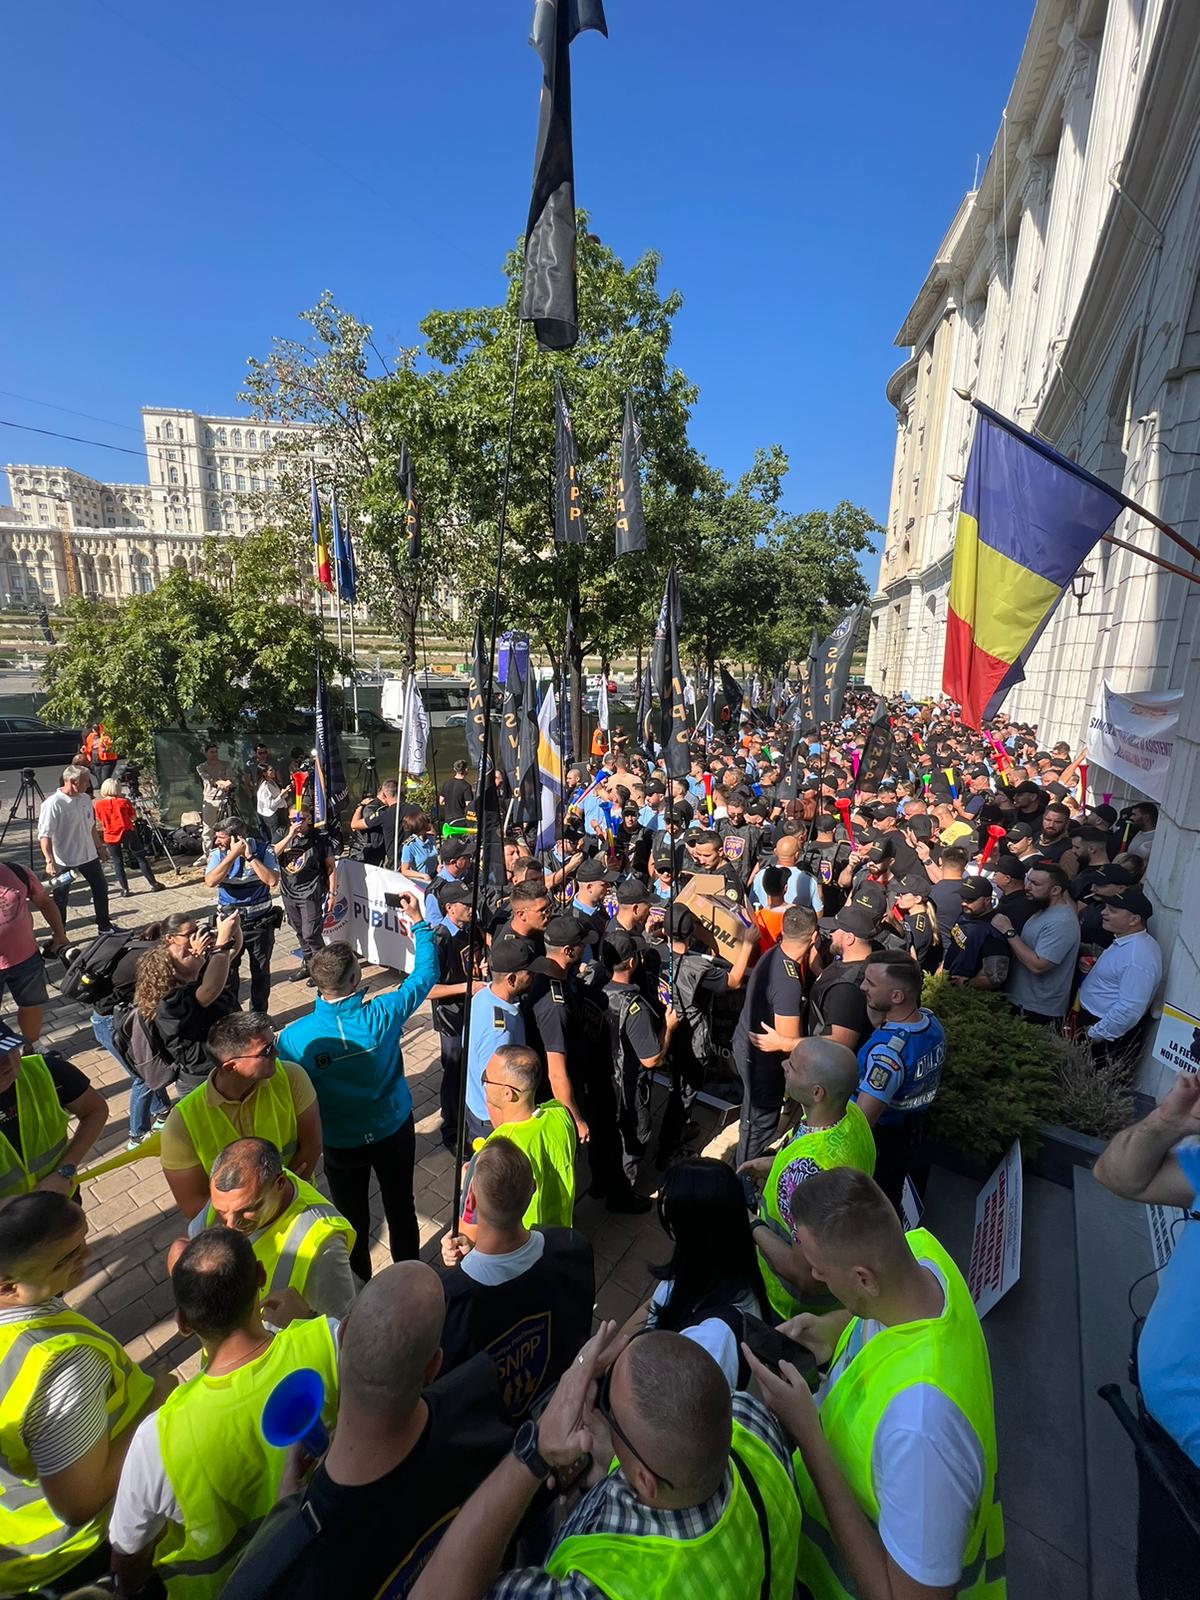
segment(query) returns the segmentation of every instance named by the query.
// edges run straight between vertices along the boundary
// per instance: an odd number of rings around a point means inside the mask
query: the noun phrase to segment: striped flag
[[[343,527],[339,516],[335,493],[331,490],[330,503],[330,514],[336,570],[338,593],[342,600],[352,605],[356,603],[356,572],[352,542],[348,530]]]
[[[547,684],[537,720],[538,734],[537,757],[540,791],[540,813],[535,850],[549,849],[557,836],[557,821],[562,802],[565,777],[561,731],[553,682]]]
[[[320,501],[314,473],[310,463],[310,493],[312,534],[317,581],[327,590],[332,593],[333,589],[333,580],[329,548],[322,519]]]

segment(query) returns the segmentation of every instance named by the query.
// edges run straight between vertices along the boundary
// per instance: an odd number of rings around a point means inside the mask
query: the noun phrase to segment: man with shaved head
[[[486,1355],[478,1355],[439,1381],[444,1303],[440,1280],[430,1266],[406,1261],[384,1269],[364,1287],[342,1329],[339,1421],[329,1449],[307,1486],[285,1477],[284,1496],[259,1530],[222,1594],[226,1600],[327,1600],[336,1594],[404,1596],[459,1506],[508,1448],[513,1432],[500,1418],[497,1368]]]
[[[799,1540],[799,1514],[788,1444],[759,1401],[744,1393],[733,1394],[713,1356],[685,1335],[657,1329],[632,1338],[616,1356],[615,1324],[605,1323],[568,1368],[544,1412],[518,1429],[511,1453],[463,1507],[413,1591],[417,1600],[591,1600],[620,1596],[709,1594],[716,1600],[781,1600],[792,1595]],[[520,1569],[492,1581],[515,1530],[551,1471],[566,1474],[590,1457],[600,1478],[561,1525],[543,1567]]]
[[[785,1319],[802,1311],[827,1310],[832,1302],[822,1284],[816,1281],[795,1236],[791,1203],[799,1186],[820,1171],[839,1166],[850,1166],[870,1175],[875,1167],[876,1146],[869,1122],[854,1100],[860,1072],[853,1050],[828,1038],[805,1038],[794,1048],[784,1068],[786,1096],[800,1109],[801,1120],[795,1135],[777,1154],[746,1162],[739,1170],[761,1188],[759,1215],[752,1224],[765,1286],[773,1308]]]

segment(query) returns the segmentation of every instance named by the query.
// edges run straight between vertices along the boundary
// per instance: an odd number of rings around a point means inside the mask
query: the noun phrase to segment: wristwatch
[[[77,1165],[73,1163],[64,1163],[57,1168],[57,1174],[65,1179],[74,1180],[78,1170]]]
[[[521,1464],[527,1468],[538,1482],[544,1482],[552,1470],[550,1464],[546,1462],[537,1450],[538,1436],[537,1424],[529,1418],[523,1423],[514,1436],[511,1449],[513,1455]]]
[[[1018,937],[1018,933],[1015,928],[1006,929],[1004,936],[1010,940]]]

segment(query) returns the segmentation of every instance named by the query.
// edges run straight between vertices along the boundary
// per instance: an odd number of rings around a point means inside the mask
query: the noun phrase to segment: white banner
[[[1119,694],[1103,679],[1097,706],[1089,722],[1086,741],[1088,761],[1128,783],[1154,801],[1163,801],[1183,691],[1148,692],[1140,694]]]
[[[1170,1004],[1164,1004],[1156,1032],[1153,1055],[1156,1060],[1176,1071],[1193,1072],[1200,1071],[1200,1019]]]
[[[1020,1277],[1023,1188],[1020,1142],[1015,1142],[978,1196],[970,1262],[967,1275],[968,1286],[980,1317],[984,1316]]]
[[[326,943],[348,942],[363,960],[405,973],[413,968],[414,947],[410,921],[403,913],[387,904],[386,896],[407,893],[421,898],[421,887],[402,875],[384,868],[341,857],[336,862],[336,890],[333,908],[322,927]]]

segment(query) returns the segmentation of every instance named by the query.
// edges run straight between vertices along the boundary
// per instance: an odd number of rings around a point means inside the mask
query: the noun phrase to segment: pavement
[[[151,1371],[167,1368],[187,1377],[198,1367],[198,1344],[177,1331],[166,1265],[167,1247],[185,1230],[156,1157],[146,1157],[82,1185],[92,1252],[87,1275],[67,1299],[123,1343],[131,1356]],[[439,1140],[439,1049],[426,1002],[408,1023],[403,1046],[406,1074],[413,1096],[417,1139],[415,1191],[423,1259],[440,1265],[440,1239],[448,1227],[453,1185],[453,1159]],[[580,1197],[574,1222],[592,1239],[596,1260],[596,1317],[624,1320],[651,1291],[648,1262],[666,1260],[671,1252],[653,1209],[642,1218],[610,1215],[600,1201]],[[93,1164],[124,1149],[128,1134],[129,1077],[113,1057],[95,1044],[88,1009],[52,991],[40,1044],[61,1051],[86,1074],[108,1103],[109,1120],[87,1163]],[[163,872],[164,893],[152,894],[136,875],[130,875],[132,898],[112,900],[112,915],[119,926],[133,930],[174,911],[207,912],[213,903],[199,867],[181,865],[180,875]],[[311,1008],[315,992],[295,979],[294,943],[286,923],[276,938],[270,1013],[279,1029]],[[75,885],[68,909],[68,936],[79,946],[95,933],[95,919],[86,885]],[[391,1254],[380,1238],[382,1214],[377,1191],[372,1192],[372,1259],[376,1270],[388,1263]],[[385,989],[395,984],[394,976],[382,969],[367,969],[368,988]],[[657,1176],[649,1163],[641,1186],[649,1193]],[[13,858],[25,862],[27,855],[13,851]]]

